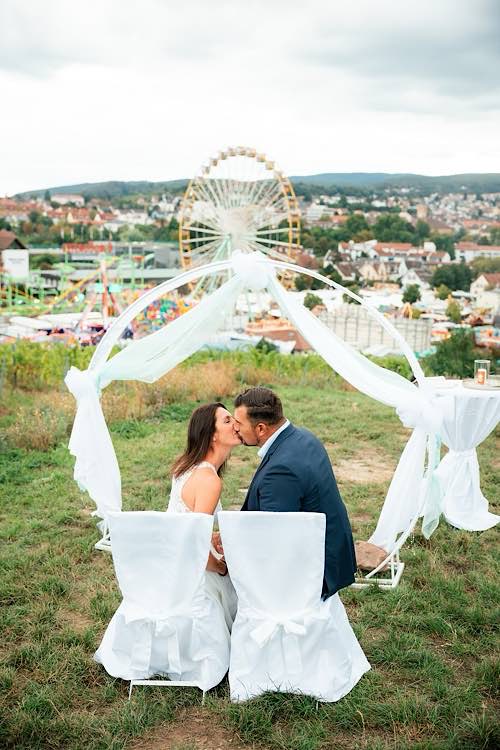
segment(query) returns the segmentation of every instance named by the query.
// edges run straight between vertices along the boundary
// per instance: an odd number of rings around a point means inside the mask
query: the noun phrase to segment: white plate
[[[430,384],[433,388],[441,390],[442,389],[447,389],[454,388],[460,385],[462,381],[459,379],[430,378],[426,378],[426,382]]]
[[[466,380],[462,382],[464,387],[481,391],[496,391],[500,390],[500,383],[488,383],[483,385],[477,383],[473,380]]]

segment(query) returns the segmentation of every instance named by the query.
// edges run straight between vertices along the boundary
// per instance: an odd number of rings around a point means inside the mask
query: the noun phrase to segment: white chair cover
[[[95,658],[111,676],[127,680],[148,678],[154,675],[167,675],[171,679],[193,683],[205,691],[217,685],[227,672],[229,661],[229,634],[221,608],[204,593],[204,574],[210,547],[213,517],[199,513],[181,514],[146,511],[109,513],[109,518],[114,566],[123,600],[108,626]]]
[[[218,518],[226,560],[238,597],[238,610],[231,637],[231,655],[229,677],[231,701],[239,703],[269,690],[307,694],[323,701],[337,701],[349,692],[370,667],[348,621],[344,608],[337,594],[325,601],[321,600],[324,565],[325,515],[313,513],[233,512],[221,511]]]

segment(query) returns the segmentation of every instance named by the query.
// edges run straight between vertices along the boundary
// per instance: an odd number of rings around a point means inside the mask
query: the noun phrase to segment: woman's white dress
[[[205,571],[205,583],[207,594],[213,599],[221,605],[227,625],[230,631],[236,615],[237,605],[237,597],[228,573],[224,577],[213,571]],[[215,467],[208,462],[204,461],[178,477],[172,477],[172,483],[170,497],[166,512],[173,512],[180,513],[192,511],[185,503],[182,497],[182,491],[185,484],[194,471],[201,467],[210,468],[216,473]],[[223,509],[219,500],[214,513],[216,519],[218,511]],[[213,548],[212,553],[217,557],[219,557]]]

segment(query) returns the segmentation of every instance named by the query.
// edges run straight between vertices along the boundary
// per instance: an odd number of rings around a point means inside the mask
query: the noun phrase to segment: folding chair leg
[[[133,687],[134,683],[133,679],[132,681],[131,679],[130,683],[128,696],[128,700],[130,701]]]

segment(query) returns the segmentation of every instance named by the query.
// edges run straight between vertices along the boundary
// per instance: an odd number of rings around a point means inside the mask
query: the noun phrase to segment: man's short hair
[[[254,425],[260,422],[270,425],[276,425],[283,417],[283,410],[281,400],[271,389],[263,387],[252,387],[237,396],[234,402],[235,407],[245,406],[250,420]]]

